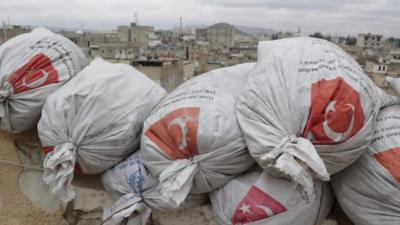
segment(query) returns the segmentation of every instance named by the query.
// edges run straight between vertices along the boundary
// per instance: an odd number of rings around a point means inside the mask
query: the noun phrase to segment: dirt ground
[[[62,210],[57,210],[53,213],[49,213],[37,207],[20,191],[18,183],[23,167],[0,163],[0,211],[1,225],[65,225],[67,224],[62,217]],[[0,159],[18,163],[21,163],[14,141],[17,138],[27,141],[38,141],[35,131],[31,131],[18,135],[13,135],[0,131]]]

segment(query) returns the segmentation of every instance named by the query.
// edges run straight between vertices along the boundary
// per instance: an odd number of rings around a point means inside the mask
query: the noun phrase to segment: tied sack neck
[[[6,90],[1,90],[0,88],[0,104],[1,102],[0,109],[0,115],[1,117],[4,116],[5,113],[4,108],[4,104],[6,100],[7,100],[10,95],[10,91]]]
[[[76,160],[76,151],[77,147],[72,143],[64,143],[55,146],[54,150],[47,155],[44,161],[44,166],[45,171],[43,175],[43,181],[50,186],[51,192],[59,197],[63,202],[67,202],[71,200],[75,197],[75,193],[73,190],[71,183],[73,178],[74,168]]]
[[[6,102],[11,93],[10,92],[9,90],[1,90],[0,88],[0,118],[3,119],[6,114],[6,108],[7,107],[4,105],[8,103]]]
[[[324,163],[318,154],[315,148],[311,142],[304,138],[292,136],[286,136],[281,141],[273,150],[265,154],[261,158],[260,165],[268,172],[275,176],[285,177],[293,181],[295,184],[300,186],[300,188],[303,192],[303,196],[308,200],[313,195],[314,189],[314,184],[313,177],[325,181],[329,181],[330,177]]]
[[[193,184],[193,180],[196,174],[199,170],[199,163],[195,156],[189,159],[184,159],[176,160],[170,165],[161,173],[159,178],[160,184],[159,188],[162,196],[162,199],[175,207],[179,207],[186,198],[189,193],[191,189]]]
[[[117,225],[121,224],[124,220],[128,219],[127,225],[146,225],[152,211],[144,202],[142,197],[136,193],[127,193],[117,200],[112,207],[108,208],[104,208],[103,217],[103,225]]]

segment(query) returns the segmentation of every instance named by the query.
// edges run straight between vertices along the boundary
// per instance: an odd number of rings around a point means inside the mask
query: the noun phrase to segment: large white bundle
[[[235,178],[219,189],[210,194],[213,211],[220,224],[227,225],[249,224],[270,225],[319,225],[328,215],[333,204],[334,197],[327,183],[321,182],[317,182],[308,200],[303,199],[301,191],[297,190],[295,184],[285,179],[273,177],[260,169],[256,168],[236,178]]]
[[[238,102],[238,119],[246,140],[251,155],[255,158],[259,165],[272,174],[289,178],[303,187],[306,194],[313,189],[313,177],[328,181],[329,175],[341,171],[359,158],[371,140],[372,134],[372,129],[380,108],[397,102],[396,98],[387,95],[373,83],[354,60],[340,48],[329,42],[323,40],[303,37],[261,42],[258,47],[258,61],[256,66],[249,74],[249,82]]]
[[[247,73],[255,66],[251,63],[215,70],[190,80],[179,87],[164,99],[156,108],[145,122],[141,145],[142,154],[146,165],[153,175],[159,178],[160,182],[161,193],[165,199],[173,204],[179,205],[185,198],[189,192],[194,193],[207,193],[219,187],[227,182],[234,176],[242,173],[255,163],[248,153],[243,136],[238,124],[235,109],[236,99],[241,92],[243,83],[247,80]]]
[[[38,124],[38,133],[43,147],[49,152],[44,162],[44,181],[50,185],[53,193],[57,194],[65,201],[70,200],[74,195],[71,185],[75,166],[81,172],[87,174],[94,174],[103,172],[125,158],[132,152],[139,147],[140,137],[144,121],[154,107],[166,94],[163,89],[144,75],[129,65],[108,63],[98,57],[75,77],[51,95],[47,100],[43,108],[42,116]]]
[[[37,28],[29,33],[20,35],[4,43],[0,47],[0,128],[14,133],[21,132],[33,128],[39,119],[42,107],[47,97],[67,81],[73,77],[87,65],[87,60],[80,48],[63,36],[55,34],[43,28]]]
[[[400,224],[400,106],[392,106],[381,110],[377,122],[371,144],[366,152],[362,155],[358,161],[343,171],[332,177],[332,184],[337,198],[342,208],[353,222],[357,225],[396,225]]]
[[[104,221],[104,225],[114,225],[121,224],[124,220],[128,220],[128,224],[133,225],[146,225],[152,209],[163,211],[171,211],[186,208],[199,206],[208,200],[207,194],[197,195],[189,195],[181,206],[178,208],[165,202],[162,198],[158,188],[158,181],[152,176],[144,165],[139,152],[137,152],[111,169],[106,172],[102,177],[103,184],[105,188],[109,193],[118,198],[113,207],[105,209],[103,219]]]

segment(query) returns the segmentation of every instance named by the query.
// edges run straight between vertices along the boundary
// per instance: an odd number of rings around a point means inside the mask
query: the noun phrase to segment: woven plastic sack
[[[400,224],[400,106],[392,106],[381,110],[375,127],[372,141],[366,152],[362,155],[358,161],[348,168],[332,177],[332,185],[337,198],[342,208],[355,225],[395,225]]]
[[[162,198],[158,188],[158,181],[150,173],[144,165],[139,152],[137,152],[108,171],[102,176],[103,185],[107,191],[109,193],[118,199],[111,208],[105,208],[103,216],[104,221],[103,225],[116,225],[121,224],[124,220],[128,220],[127,224],[134,225],[146,225],[152,210],[167,211],[173,211],[181,209],[199,206],[208,200],[208,196],[204,194],[196,195],[189,195],[183,204],[178,208],[165,202]]]
[[[0,128],[13,133],[17,133],[28,130],[34,127],[39,119],[42,107],[47,97],[66,82],[73,77],[87,65],[87,60],[81,49],[68,39],[43,28],[37,28],[29,33],[20,35],[7,41],[0,46]]]
[[[302,196],[302,192],[297,189],[295,184],[285,179],[274,177],[264,172],[260,168],[256,168],[232,180],[225,185],[210,194],[213,211],[218,222],[223,225],[236,225],[240,224],[257,225],[319,225],[328,215],[333,204],[334,198],[329,186],[327,183],[317,181],[315,187],[308,200],[305,200]]]
[[[357,63],[350,56],[337,46],[327,41],[319,39],[302,37],[283,39],[274,41],[260,42],[258,48],[258,61],[256,66],[249,74],[249,81],[238,101],[238,119],[246,140],[250,153],[260,166],[273,175],[288,178],[301,186],[307,196],[313,189],[313,178],[328,181],[330,176],[344,169],[358,159],[365,150],[371,140],[373,127],[380,108],[387,105],[398,103],[396,98],[385,94],[382,90],[378,88]]]
[[[235,109],[236,100],[242,89],[243,84],[247,79],[247,74],[255,64],[249,63],[211,71],[186,82],[180,86],[170,94],[158,105],[144,124],[141,146],[142,155],[146,165],[153,175],[159,179],[161,194],[171,204],[180,205],[189,193],[207,193],[223,185],[235,176],[244,172],[253,165],[254,161],[249,154],[241,131],[238,124]]]
[[[139,147],[140,137],[144,121],[156,105],[166,94],[162,88],[146,76],[129,65],[108,63],[98,57],[75,77],[48,98],[43,108],[42,116],[38,124],[38,133],[43,148],[48,153],[44,162],[44,171],[43,180],[50,185],[52,192],[58,195],[64,202],[74,198],[74,192],[71,185],[74,170],[86,174],[95,174],[100,173],[110,168],[128,156]]]

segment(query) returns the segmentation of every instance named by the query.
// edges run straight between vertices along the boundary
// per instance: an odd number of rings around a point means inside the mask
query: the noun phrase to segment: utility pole
[[[7,39],[6,30],[7,29],[6,24],[5,20],[4,22],[3,20],[3,29],[4,43]]]
[[[181,33],[183,28],[182,17],[180,17],[179,22],[179,33]]]
[[[135,23],[138,27],[139,23],[138,16],[138,12],[136,12],[138,11],[134,12],[134,14]]]

